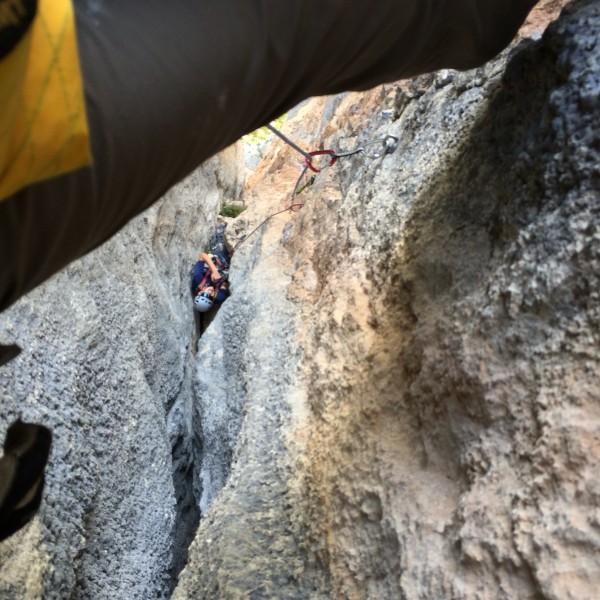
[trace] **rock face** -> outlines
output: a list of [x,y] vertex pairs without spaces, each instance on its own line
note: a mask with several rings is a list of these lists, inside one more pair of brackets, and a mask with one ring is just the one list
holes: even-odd
[[[3,598],[346,599],[595,599],[600,585],[600,127],[600,5],[590,1],[573,3],[540,40],[525,40],[486,67],[466,73],[443,72],[367,92],[312,100],[284,128],[303,148],[365,149],[325,169],[294,200],[300,211],[286,212],[302,166],[297,155],[278,142],[246,186],[247,210],[229,226],[233,241],[279,211],[237,248],[231,272],[233,296],[220,308],[197,343],[187,287],[189,266],[209,236],[220,201],[239,196],[236,150],[213,160],[119,236],[2,315],[1,341],[20,343],[25,352],[0,371],[3,431],[15,417],[47,423],[56,434],[41,517],[0,547],[0,594]],[[383,141],[388,134],[398,138],[398,150],[386,155]],[[173,584],[195,531],[186,566]]]
[[41,514],[29,527],[0,545],[0,596],[4,599],[147,599],[169,597],[174,573],[180,569],[199,516],[188,471],[194,438],[191,429],[193,346],[196,327],[190,303],[189,270],[210,235],[221,199],[239,194],[240,149],[233,148],[203,166],[162,201],[101,248],[70,267],[2,315],[2,339],[16,342],[24,349],[20,356],[0,370],[2,439],[8,424],[18,416],[27,421],[40,422],[52,428],[54,439]]
[[[173,598],[596,598],[600,584],[600,495],[599,342],[600,212],[600,6],[591,2],[575,4],[538,42],[526,42],[486,68],[465,74],[443,73],[358,96],[313,101],[285,131],[304,146],[350,150],[391,133],[400,139],[395,155],[374,157],[377,144],[323,172],[298,198],[306,203],[298,214],[275,217],[237,252],[234,293],[200,343],[201,418],[221,423],[221,447],[206,447],[202,460],[209,465],[228,447],[232,457],[231,473],[220,493],[203,497],[209,510],[202,522]],[[261,214],[243,213],[252,224],[288,205],[299,170],[297,156],[280,145],[249,186]]]

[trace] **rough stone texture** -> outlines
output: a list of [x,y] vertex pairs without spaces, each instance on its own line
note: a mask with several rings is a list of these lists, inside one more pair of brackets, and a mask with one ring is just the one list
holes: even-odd
[[17,417],[47,425],[55,433],[41,514],[30,526],[0,546],[0,596],[4,599],[141,599],[169,597],[174,572],[180,568],[198,517],[197,505],[185,480],[192,452],[191,418],[194,335],[196,326],[190,304],[189,269],[209,237],[222,197],[237,197],[242,189],[236,178],[240,170],[240,149],[233,148],[205,165],[103,247],[74,264],[1,316],[1,340],[19,343],[24,352],[0,371],[2,440],[8,424]]
[[[172,598],[239,599],[597,599],[600,586],[600,231],[600,5],[577,1],[538,41],[526,40],[484,68],[461,74],[447,71],[360,94],[313,100],[299,108],[284,130],[305,148],[366,149],[326,170],[295,200],[306,204],[298,213],[285,212],[303,162],[288,148],[277,142],[246,187],[247,210],[228,227],[233,240],[249,232],[269,215],[281,211],[238,248],[231,272],[232,294],[197,341],[187,287],[189,266],[208,237],[218,203],[239,197],[235,157],[215,159],[125,232],[2,315],[0,340],[21,343],[25,352],[0,372],[3,429],[17,416],[49,424],[56,435],[41,516],[19,535],[0,545],[0,595],[4,598],[167,598],[199,513],[203,516]],[[388,133],[400,138],[397,153],[384,157],[380,140]]]
[[6,540],[0,546],[0,588],[3,598],[10,599],[14,598],[33,599],[42,598],[44,574],[50,569],[50,557],[45,553],[46,549],[41,539],[39,519],[36,517],[26,529]]
[[[303,536],[294,521],[288,482],[292,476],[286,431],[297,418],[295,406],[304,404],[304,390],[298,387],[300,353],[296,339],[301,326],[298,307],[286,299],[292,273],[282,271],[280,227],[285,224],[286,218],[272,229],[264,229],[240,247],[234,259],[232,274],[232,294],[200,341],[196,367],[196,409],[194,415],[202,437],[201,452],[196,458],[197,479],[201,484],[200,506],[204,516],[200,524],[203,533],[196,537],[183,581],[172,598],[308,598],[316,582],[320,591],[315,597],[327,598],[320,580],[325,574],[307,571],[305,555],[301,547]],[[264,212],[254,213],[252,206],[242,215],[249,220],[264,218]]]
[[[225,481],[226,470],[213,475],[219,456],[231,456],[231,473],[219,495],[211,482],[203,500],[207,509],[173,598],[328,598],[371,599],[597,598],[600,587],[600,361],[600,166],[600,6],[595,2],[578,2],[536,42],[527,41],[484,68],[467,73],[446,72],[367,93],[311,102],[285,130],[304,146],[349,150],[392,132],[401,142],[395,155],[375,158],[376,145],[322,173],[301,197],[307,204],[295,215],[285,214],[270,221],[236,256],[234,294],[200,342],[197,386],[205,390],[198,409],[210,435],[220,430],[219,442],[205,446],[198,480]],[[251,209],[241,217],[247,230],[271,212],[285,208],[300,168],[297,156],[279,144],[248,187]]]

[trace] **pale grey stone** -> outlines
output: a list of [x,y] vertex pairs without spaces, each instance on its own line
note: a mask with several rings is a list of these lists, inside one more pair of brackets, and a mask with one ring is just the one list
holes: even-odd
[[[244,166],[236,154],[216,158],[113,240],[2,315],[0,343],[18,342],[24,352],[0,372],[3,429],[16,416],[48,424],[56,435],[41,514],[22,534],[0,547],[2,596],[12,598],[330,599],[423,599],[596,598],[600,583],[600,412],[600,136],[600,5],[577,1],[540,39],[523,41],[483,68],[464,73],[446,71],[364,93],[313,100],[292,112],[285,131],[345,152],[364,145],[366,151],[324,170],[297,199],[305,207],[270,220],[239,247],[231,267],[232,296],[207,322],[200,338],[190,305],[188,273],[201,245],[207,242],[221,201],[240,197]],[[278,146],[246,189],[247,210],[228,227],[233,240],[288,204],[301,165],[293,151]],[[385,156],[380,145],[387,134],[399,138],[398,150]]]

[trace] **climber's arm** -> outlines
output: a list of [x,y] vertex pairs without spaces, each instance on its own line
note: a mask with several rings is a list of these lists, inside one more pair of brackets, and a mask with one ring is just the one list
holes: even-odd
[[444,67],[467,68],[483,63],[508,43],[536,0],[285,0],[182,0],[172,3],[156,0],[140,2],[94,2],[75,0],[77,35],[92,156],[91,165],[26,187],[0,202],[0,311],[73,260],[102,243],[210,156],[310,96],[360,89]]
[[211,271],[212,278],[214,281],[218,280],[222,277],[212,259],[211,255],[201,252],[200,255],[200,260],[206,263],[209,267]]

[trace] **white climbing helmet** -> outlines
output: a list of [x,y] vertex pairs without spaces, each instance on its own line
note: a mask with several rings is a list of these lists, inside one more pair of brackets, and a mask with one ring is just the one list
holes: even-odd
[[194,306],[197,311],[202,312],[207,312],[212,308],[213,304],[213,299],[207,294],[202,293],[198,295],[194,298]]

